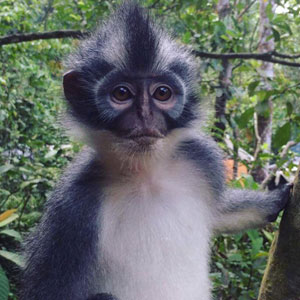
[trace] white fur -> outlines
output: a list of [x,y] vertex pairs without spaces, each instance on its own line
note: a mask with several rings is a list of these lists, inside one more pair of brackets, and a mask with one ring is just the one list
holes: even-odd
[[124,173],[112,176],[105,192],[106,198],[103,204],[102,211],[99,221],[101,225],[99,256],[102,274],[99,283],[103,292],[109,292],[123,300],[210,300],[210,285],[208,277],[209,269],[209,243],[212,217],[210,213],[211,194],[207,188],[205,182],[199,182],[199,178],[189,163],[176,161],[168,155],[169,159],[152,159],[150,163],[134,172],[129,174]]

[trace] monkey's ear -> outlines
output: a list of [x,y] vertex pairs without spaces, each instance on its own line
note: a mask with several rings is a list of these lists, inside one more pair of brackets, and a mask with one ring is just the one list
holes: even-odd
[[86,97],[84,88],[83,87],[83,81],[80,73],[76,71],[72,70],[70,70],[63,75],[63,84],[64,94],[66,98],[70,103],[74,105],[78,104],[78,102],[82,101]]

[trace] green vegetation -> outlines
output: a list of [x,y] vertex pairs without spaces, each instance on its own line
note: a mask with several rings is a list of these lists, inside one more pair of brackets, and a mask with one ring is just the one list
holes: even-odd
[[[62,100],[61,78],[63,73],[62,60],[78,43],[78,39],[61,39],[37,40],[0,46],[0,269],[0,300],[17,299],[18,281],[18,266],[22,266],[22,259],[19,254],[20,242],[39,220],[46,199],[65,166],[80,149],[81,145],[71,141],[60,128],[59,124],[63,118],[64,104]],[[281,155],[284,146],[291,140],[300,142],[300,67],[272,64],[274,77],[270,80],[261,75],[262,61],[238,59],[228,61],[233,72],[227,78],[222,72],[226,67],[224,59],[210,59],[201,57],[199,73],[199,92],[206,105],[203,109],[210,111],[211,121],[208,129],[219,139],[221,147],[235,160],[247,166],[250,175],[236,178],[229,184],[239,187],[255,189],[259,188],[254,170],[273,164],[289,178],[294,172],[296,153],[289,150],[285,156]],[[223,16],[216,6],[223,1],[175,0],[148,0],[144,3],[154,15],[160,16],[168,28],[176,34],[177,38],[198,51],[220,53],[260,53],[260,22],[259,1],[241,0],[229,0],[230,8]],[[241,300],[256,299],[266,263],[269,247],[278,225],[273,224],[262,230],[252,230],[237,235],[217,237],[213,243],[212,279],[216,299],[236,299]],[[71,0],[3,0],[0,4],[0,38],[7,35],[62,30],[91,30],[106,16],[117,1]],[[300,54],[300,0],[277,1],[275,11],[270,1],[265,10],[271,29],[267,41],[274,40],[276,52],[291,55]],[[258,143],[260,124],[255,121],[255,114],[266,119],[272,116],[271,145],[263,139]],[[215,100],[225,99],[226,110],[218,119],[224,124],[225,130],[214,121],[213,105]],[[242,149],[255,157],[254,162],[238,155],[238,149]],[[300,59],[291,59],[274,55],[274,59],[300,64]],[[224,135],[232,142],[233,148],[223,141]],[[273,113],[270,109],[271,102],[273,107]],[[225,85],[223,79],[229,80]]]

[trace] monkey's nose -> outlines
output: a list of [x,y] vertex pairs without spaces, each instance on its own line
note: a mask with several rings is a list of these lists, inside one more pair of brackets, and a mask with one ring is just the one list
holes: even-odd
[[160,133],[156,130],[152,128],[147,127],[143,129],[143,134],[144,136],[155,137],[160,137]]

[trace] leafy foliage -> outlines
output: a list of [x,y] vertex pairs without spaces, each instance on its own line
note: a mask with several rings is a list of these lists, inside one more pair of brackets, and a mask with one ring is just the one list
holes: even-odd
[[[61,75],[64,71],[60,60],[78,44],[77,40],[64,39],[62,40],[43,40],[4,46],[0,49],[0,173],[1,177],[0,190],[0,209],[5,215],[0,215],[0,274],[0,299],[7,299],[8,291],[7,273],[11,284],[10,299],[16,299],[16,280],[14,266],[22,264],[16,255],[22,236],[28,232],[40,218],[44,202],[59,177],[63,168],[80,149],[80,145],[69,140],[58,124],[64,121],[61,85]],[[286,159],[279,158],[280,150],[291,138],[299,142],[300,112],[299,98],[300,94],[299,69],[275,65],[275,76],[269,83],[272,89],[265,91],[258,72],[261,62],[253,60],[242,61],[233,59],[233,74],[230,87],[231,96],[226,108],[226,134],[235,146],[231,148],[226,144],[220,144],[227,153],[237,159],[237,149],[241,148],[253,155],[256,147],[254,112],[266,114],[270,113],[267,101],[271,97],[273,104],[273,138],[272,153],[260,152],[255,162],[242,161],[250,170],[257,165],[264,165],[268,161],[278,165],[285,174],[289,176],[294,168],[293,158],[296,154],[290,151]],[[246,0],[238,1],[231,1],[231,14],[220,21],[216,11],[217,1],[190,0],[186,1],[146,0],[145,5],[149,7],[153,13],[159,15],[170,29],[186,44],[192,45],[194,49],[221,53],[236,52],[256,52],[258,45],[258,29],[259,15],[258,2]],[[267,251],[275,227],[270,226],[262,232],[253,230],[234,236],[219,237],[214,241],[213,250],[212,277],[214,281],[214,291],[217,299],[255,299],[266,262]],[[103,19],[117,1],[69,0],[18,1],[6,0],[0,2],[0,35],[68,29],[90,30],[94,28],[99,20]],[[267,13],[270,20],[277,51],[291,54],[300,52],[299,40],[300,8],[299,2],[291,0],[277,2],[275,13],[269,8]],[[212,100],[222,92],[218,80],[223,63],[218,60],[201,60],[199,72],[200,76],[199,91],[203,100],[207,99]],[[258,188],[257,184],[248,176],[231,183],[238,187]],[[206,101],[209,108],[212,101]]]
[[0,300],[6,300],[8,299],[9,289],[9,283],[5,273],[3,269],[1,267],[0,270]]

